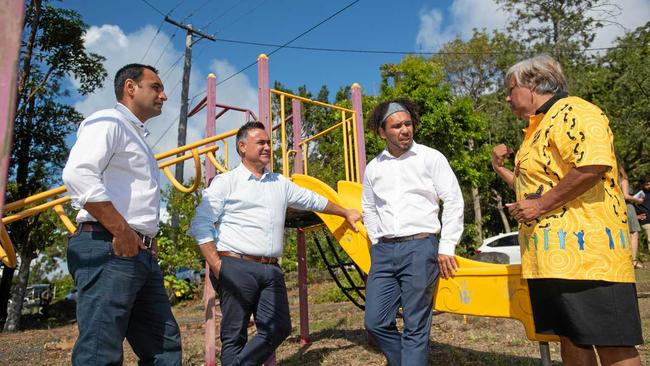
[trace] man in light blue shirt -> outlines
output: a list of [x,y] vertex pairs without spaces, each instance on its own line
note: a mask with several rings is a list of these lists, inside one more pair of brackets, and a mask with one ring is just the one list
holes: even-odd
[[[279,174],[266,172],[265,168],[270,162],[271,142],[261,122],[247,122],[237,133],[237,148],[243,162],[232,171],[216,176],[204,192],[191,225],[190,234],[195,237],[211,270],[211,281],[220,298],[222,316],[220,337],[222,342],[221,357],[222,365],[261,365],[291,332],[291,326],[286,288],[282,271],[277,264],[283,250],[283,236],[286,207],[323,212],[344,217],[356,232],[355,222],[362,220],[357,210],[343,208],[315,193],[298,186]],[[247,327],[251,314],[255,315],[257,334],[247,343]]]

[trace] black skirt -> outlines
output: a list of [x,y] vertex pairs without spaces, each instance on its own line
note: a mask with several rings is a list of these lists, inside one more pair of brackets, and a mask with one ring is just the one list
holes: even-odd
[[553,334],[569,338],[572,342],[578,345],[613,346],[631,346],[643,344],[641,324],[635,284],[631,283],[617,283],[600,281],[553,279],[528,279],[534,321],[537,333],[542,334]]

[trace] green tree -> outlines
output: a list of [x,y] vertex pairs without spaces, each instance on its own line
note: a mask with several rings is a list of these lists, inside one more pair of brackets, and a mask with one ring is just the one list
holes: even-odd
[[[104,58],[86,51],[83,40],[87,27],[78,13],[71,10],[56,8],[39,0],[33,0],[26,4],[25,20],[23,29],[24,39],[21,46],[20,68],[14,129],[14,143],[10,159],[8,201],[24,198],[60,182],[60,171],[67,155],[65,139],[76,127],[75,123],[83,117],[72,107],[61,102],[61,98],[71,95],[66,78],[72,76],[80,83],[75,92],[86,95],[101,86],[106,76],[102,62]],[[13,288],[13,305],[8,314],[4,327],[5,332],[19,329],[22,301],[29,278],[30,264],[40,251],[51,243],[50,233],[54,230],[53,225],[44,215],[37,215],[11,224],[8,230],[20,256],[20,264],[17,284]],[[3,281],[11,281],[14,272],[6,268],[3,272]],[[8,294],[0,294],[0,313],[8,300]]]
[[[382,83],[380,99],[384,100],[399,97],[408,97],[420,106],[420,124],[414,137],[418,142],[437,149],[447,157],[464,191],[469,191],[474,186],[480,186],[484,180],[486,167],[490,165],[490,147],[486,145],[476,146],[472,152],[469,148],[470,141],[479,141],[486,133],[486,123],[482,116],[475,111],[472,100],[467,97],[454,96],[451,87],[446,81],[446,77],[442,67],[436,60],[407,56],[398,64],[382,66]],[[465,234],[465,243],[476,243],[476,232]]]
[[[478,146],[492,145],[492,138],[498,141],[502,141],[502,131],[512,130],[511,125],[506,128],[494,128],[495,122],[492,114],[495,100],[488,97],[497,92],[502,86],[505,73],[508,67],[515,62],[518,56],[524,52],[523,45],[511,37],[497,31],[490,34],[485,31],[479,31],[475,29],[471,38],[464,42],[460,37],[455,39],[442,46],[439,55],[434,55],[433,60],[441,65],[454,94],[459,97],[468,97],[472,102],[474,110],[480,113],[486,121],[490,121],[487,130],[488,134],[484,134],[468,141],[468,148],[470,152],[476,150]],[[497,208],[505,229],[509,231],[509,222],[503,211],[503,207],[500,193],[492,189],[496,178],[489,165],[481,169],[481,179],[475,184],[471,186],[470,199],[472,203],[474,224],[479,242],[483,239],[483,222],[489,218],[484,216],[482,206],[490,209],[495,206],[488,203],[493,200],[497,201]],[[505,103],[498,101],[497,107],[505,108]],[[506,118],[506,122],[512,122],[512,118]]]
[[620,7],[611,1],[605,0],[496,0],[511,16],[511,21],[507,30],[522,40],[526,44],[533,44],[535,52],[547,52],[558,58],[563,65],[578,64],[585,59],[584,49],[590,47],[594,39],[597,29],[609,24],[614,24],[615,17],[620,14]]
[[[200,184],[198,189],[192,193],[182,193],[170,185],[162,191],[162,200],[166,203],[167,213],[171,216],[176,214],[179,220],[177,226],[173,226],[170,222],[161,221],[160,228],[160,233],[157,239],[158,243],[158,256],[160,268],[164,278],[165,285],[171,293],[175,293],[179,297],[192,294],[190,284],[175,278],[176,268],[189,268],[195,270],[201,270],[203,266],[202,256],[195,240],[188,233],[196,208],[200,202],[202,192],[204,185]],[[195,182],[193,177],[185,186],[190,186]]]
[[616,48],[609,49],[604,55],[597,58],[596,62],[584,72],[580,83],[576,85],[577,93],[601,107],[608,117],[615,137],[615,147],[619,160],[624,164],[633,187],[639,179],[650,174],[650,106],[648,102],[650,97],[650,21],[618,39],[615,43]]

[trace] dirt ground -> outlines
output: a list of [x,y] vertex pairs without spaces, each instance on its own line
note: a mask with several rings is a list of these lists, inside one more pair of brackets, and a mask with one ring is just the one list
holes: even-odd
[[[310,285],[310,304],[309,311],[311,344],[303,346],[299,345],[298,299],[297,288],[289,276],[288,282],[293,322],[293,335],[281,345],[277,352],[278,365],[385,365],[384,359],[377,349],[369,346],[363,326],[363,312],[349,302],[315,304],[313,300],[321,293],[332,290],[333,282],[326,281]],[[450,365],[539,365],[539,344],[527,340],[522,326],[518,321],[506,319],[467,317],[451,314],[434,315],[429,349],[431,364]],[[0,334],[0,365],[69,365],[71,350],[77,335],[76,323],[72,320],[62,324],[56,323],[48,327],[43,324],[27,324],[34,328],[11,334]],[[184,365],[203,365],[203,307],[200,300],[182,302],[173,309],[182,332]],[[637,271],[640,309],[646,343],[650,334],[650,297],[646,297],[650,292],[650,268]],[[137,360],[127,343],[125,343],[125,365],[135,365]],[[639,347],[643,363],[650,366],[650,348],[647,344]],[[559,344],[551,343],[550,348],[554,365],[560,365]]]

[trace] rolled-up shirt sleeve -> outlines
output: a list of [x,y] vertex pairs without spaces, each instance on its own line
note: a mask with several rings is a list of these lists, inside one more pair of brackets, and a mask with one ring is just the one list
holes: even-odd
[[437,195],[443,202],[443,210],[441,220],[441,230],[439,248],[439,254],[450,255],[455,255],[455,247],[460,240],[463,232],[464,224],[464,203],[462,193],[456,177],[446,158],[441,153],[434,166],[435,175],[434,176],[434,185]]
[[82,209],[87,202],[100,202],[111,201],[104,183],[102,175],[113,155],[120,148],[119,144],[121,131],[119,123],[110,119],[87,120],[78,130],[77,139],[70,152],[69,158],[63,170],[63,180],[71,197],[72,206],[76,209]]
[[363,180],[362,197],[363,221],[370,240],[372,244],[376,244],[378,240],[377,229],[377,224],[378,216],[374,195],[367,170]]
[[213,180],[209,187],[203,191],[201,201],[196,210],[195,216],[191,222],[189,234],[194,237],[198,244],[201,245],[210,242],[216,241],[217,233],[214,226],[223,214],[225,204],[228,192],[228,184],[227,179],[222,176],[218,175]]
[[315,211],[319,212],[324,210],[327,206],[328,200],[324,197],[314,192],[299,186],[288,180],[286,180],[287,186],[287,202],[289,207],[304,210]]

